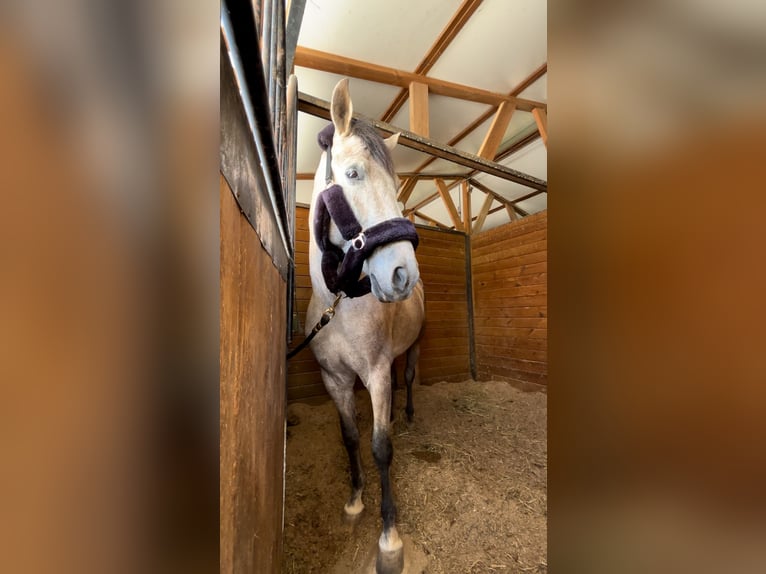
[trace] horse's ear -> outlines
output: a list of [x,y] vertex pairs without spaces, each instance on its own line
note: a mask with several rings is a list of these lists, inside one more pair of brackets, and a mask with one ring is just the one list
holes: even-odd
[[397,144],[401,132],[397,132],[389,137],[384,139],[385,144],[389,151],[393,151]]
[[349,94],[348,85],[349,81],[348,78],[343,78],[335,87],[332,95],[331,112],[332,120],[335,126],[336,133],[341,136],[345,136],[349,134],[353,112],[352,102]]

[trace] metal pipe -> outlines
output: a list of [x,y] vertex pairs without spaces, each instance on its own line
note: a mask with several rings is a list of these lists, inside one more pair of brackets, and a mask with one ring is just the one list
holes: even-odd
[[[239,89],[245,113],[256,147],[260,163],[263,168],[268,195],[273,208],[277,226],[284,248],[290,262],[294,263],[294,252],[287,224],[287,213],[271,120],[269,109],[263,104],[267,101],[267,89],[260,50],[254,28],[248,25],[253,23],[252,5],[246,0],[224,0],[221,5],[221,28],[227,48],[229,58]],[[242,53],[249,54],[247,60],[243,62]],[[262,102],[254,106],[254,101]]]

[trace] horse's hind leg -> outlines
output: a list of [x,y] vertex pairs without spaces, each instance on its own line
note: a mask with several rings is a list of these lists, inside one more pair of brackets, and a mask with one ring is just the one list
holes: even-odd
[[378,367],[371,375],[367,386],[370,393],[374,417],[372,443],[373,456],[380,475],[381,489],[381,513],[383,524],[383,530],[379,540],[376,567],[377,574],[398,574],[402,571],[404,558],[403,546],[395,525],[396,509],[391,486],[390,467],[393,457],[393,446],[389,435],[391,402],[391,386],[389,365]]
[[407,351],[406,358],[405,379],[407,391],[406,413],[408,422],[413,422],[414,409],[412,395],[412,387],[415,375],[420,352],[419,342],[415,342]]
[[359,433],[356,420],[357,416],[353,389],[354,389],[355,376],[353,373],[346,377],[329,373],[323,370],[322,374],[326,388],[331,396],[338,410],[342,435],[349,459],[351,482],[351,494],[344,506],[345,513],[350,517],[356,517],[361,513],[364,507],[362,500],[362,495],[364,484],[364,476],[359,449]]

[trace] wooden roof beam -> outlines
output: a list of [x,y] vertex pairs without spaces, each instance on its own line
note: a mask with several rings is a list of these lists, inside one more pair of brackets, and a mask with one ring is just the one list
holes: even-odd
[[435,179],[434,181],[437,187],[438,192],[447,210],[451,220],[456,229],[462,230],[462,223],[450,194],[444,181],[440,179]]
[[547,114],[545,110],[535,108],[532,112],[534,117],[537,124],[538,130],[547,149]]
[[480,233],[494,198],[492,194],[486,194],[486,196],[479,213],[475,224],[472,229],[472,234]]
[[547,109],[547,104],[544,103],[502,94],[441,80],[418,74],[361,61],[304,47],[298,45],[295,56],[295,65],[370,81],[407,88],[412,81],[428,85],[429,92],[440,95],[497,106],[506,101],[514,104],[516,108],[531,112],[535,108]]
[[[479,6],[483,0],[464,0],[447,25],[442,31],[423,59],[415,69],[415,73],[425,75],[433,66],[444,51],[457,35]],[[403,89],[397,95],[388,108],[381,117],[382,121],[390,122],[408,98],[408,91]]]
[[511,103],[503,102],[499,107],[483,141],[477,154],[481,157],[488,159],[493,159],[501,143],[509,124],[515,109]]
[[[388,135],[400,133],[398,141],[400,145],[442,158],[462,166],[485,173],[538,190],[547,191],[547,183],[537,178],[447,145],[442,144],[383,122],[355,113],[354,117],[367,121],[380,131]],[[326,119],[330,120],[330,102],[299,92],[298,99],[299,110]]]
[[410,131],[417,134],[425,137],[429,137],[429,107],[428,94],[429,90],[427,85],[419,82],[411,82],[409,86],[409,119]]

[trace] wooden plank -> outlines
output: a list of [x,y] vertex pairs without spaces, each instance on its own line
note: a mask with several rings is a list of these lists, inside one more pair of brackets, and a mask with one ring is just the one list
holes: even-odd
[[[449,45],[472,15],[479,6],[482,0],[465,0],[458,9],[449,22],[439,35],[424,57],[415,69],[415,73],[420,74],[426,74],[436,62],[440,56]],[[408,94],[407,90],[401,90],[381,118],[384,121],[391,121],[406,100]]]
[[547,295],[533,295],[531,296],[510,297],[502,298],[495,298],[484,300],[476,300],[477,315],[480,307],[488,309],[515,307],[535,307],[547,304]]
[[407,88],[412,81],[428,85],[430,93],[481,103],[499,106],[503,102],[509,102],[519,109],[530,112],[536,108],[547,109],[546,103],[493,92],[442,80],[423,75],[396,69],[321,51],[298,45],[295,55],[295,65],[364,80]]
[[425,137],[429,137],[429,107],[428,96],[429,90],[427,85],[419,82],[411,82],[409,86],[409,121],[410,131],[417,134]]
[[486,194],[486,196],[476,220],[472,230],[472,234],[476,234],[480,232],[494,198],[492,194]]
[[542,273],[530,274],[517,276],[516,278],[500,279],[502,280],[495,279],[488,281],[476,280],[474,281],[477,286],[483,290],[496,288],[496,286],[514,286],[547,285],[547,273]]
[[547,112],[543,109],[536,108],[531,111],[534,117],[537,124],[538,130],[543,141],[547,149]]
[[483,141],[477,154],[481,157],[489,159],[493,159],[501,143],[512,117],[515,107],[510,102],[503,102],[499,107]]
[[462,230],[462,225],[461,220],[457,212],[456,208],[444,181],[440,179],[435,179],[434,181],[437,187],[438,192],[442,199],[447,210],[454,227],[459,230]]
[[486,317],[475,317],[475,325],[485,327],[506,327],[526,329],[547,329],[547,317],[519,317],[499,318],[493,315]]
[[[452,162],[479,171],[541,191],[547,191],[547,183],[537,178],[447,145],[429,139],[372,118],[355,113],[354,117],[368,122],[381,132],[388,135],[399,133],[399,144]],[[299,97],[299,110],[324,119],[330,119],[330,102],[300,92]]]
[[279,572],[282,558],[281,542],[284,453],[285,355],[286,339],[284,315],[273,310],[286,308],[285,284],[254,230],[242,214],[225,179],[221,175],[220,180],[220,433],[220,570],[227,573],[251,571]]
[[476,342],[477,346],[495,347],[501,347],[505,349],[519,349],[523,348],[531,350],[547,351],[547,339],[529,339],[525,337],[497,336],[491,336],[477,333],[476,338]]
[[507,211],[510,221],[514,221],[518,219],[518,217],[515,210],[513,206],[509,204],[506,204],[505,207]]
[[491,229],[479,236],[472,238],[472,246],[479,247],[490,245],[496,241],[512,237],[517,237],[531,230],[547,229],[547,212],[543,211],[529,216],[512,224],[508,224]]
[[517,244],[519,246],[513,247],[509,247],[507,242],[503,249],[490,252],[472,257],[475,266],[479,266],[486,263],[493,262],[539,252],[545,252],[547,248],[547,239],[542,239],[537,241]]
[[487,255],[492,255],[505,250],[533,244],[545,247],[543,242],[547,241],[547,230],[544,228],[531,231],[514,237],[509,237],[495,236],[493,241],[474,251],[474,256],[478,258]]
[[[531,253],[527,255],[523,255],[513,258],[507,259],[515,266],[522,266],[537,263],[541,263],[547,261],[547,253],[544,251],[540,251],[535,253]],[[497,261],[490,261],[482,264],[475,264],[472,270],[477,273],[482,273],[486,271],[494,271],[498,269]]]

